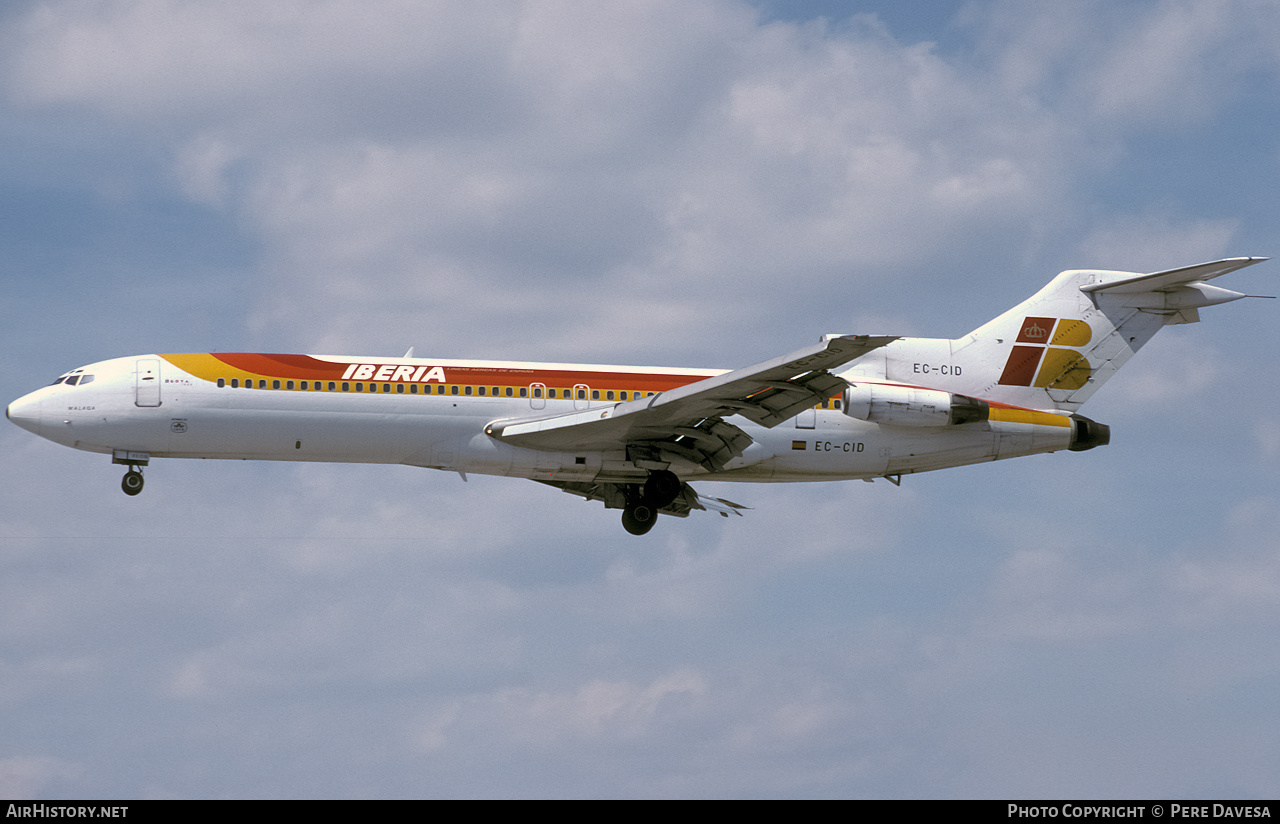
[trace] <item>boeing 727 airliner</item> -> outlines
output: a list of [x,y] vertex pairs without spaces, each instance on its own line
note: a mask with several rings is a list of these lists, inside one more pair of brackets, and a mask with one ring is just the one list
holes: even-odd
[[1039,453],[1086,450],[1109,443],[1110,429],[1078,414],[1079,407],[1165,324],[1197,322],[1199,309],[1246,296],[1206,282],[1267,258],[1235,258],[1149,274],[1093,270],[1064,271],[1035,295],[965,336],[953,340],[826,334],[819,343],[769,361],[735,371],[429,359],[290,355],[240,353],[152,354],[106,360],[73,370],[7,406],[9,420],[43,437],[78,449],[106,454],[128,468],[121,484],[129,496],[143,491],[142,468],[158,457],[389,463],[533,479],[622,511],[623,526],[634,535],[648,532],[661,513],[685,517],[694,509],[741,515],[742,505],[697,493],[689,483],[699,479],[759,482],[876,479]]

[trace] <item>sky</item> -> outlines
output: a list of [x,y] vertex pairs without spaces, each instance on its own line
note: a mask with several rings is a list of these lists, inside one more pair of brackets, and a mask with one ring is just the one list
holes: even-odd
[[[1246,300],[1202,310],[1203,323],[1167,328],[1082,410],[1113,429],[1110,446],[866,483],[699,486],[753,508],[742,518],[665,518],[643,539],[625,534],[615,512],[531,482],[390,466],[156,460],[143,495],[127,499],[111,461],[0,426],[0,798],[288,798],[475,797],[1274,798],[1280,790],[1280,634],[1280,419],[1276,300]],[[221,350],[536,360],[734,369],[790,352],[830,332],[958,337],[1030,295],[1062,269],[1095,268],[1147,272],[1231,256],[1280,254],[1280,6],[1261,0],[1143,0],[1139,2],[394,2],[387,0],[210,4],[177,0],[7,2],[0,11],[0,397],[7,403],[81,364],[129,354]],[[1253,296],[1280,292],[1274,261],[1218,281]]]

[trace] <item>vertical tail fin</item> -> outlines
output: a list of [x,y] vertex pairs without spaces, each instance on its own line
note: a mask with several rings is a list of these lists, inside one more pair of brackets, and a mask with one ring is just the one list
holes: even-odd
[[[1205,281],[1264,260],[1260,256],[1228,259],[1149,274],[1094,270],[1072,270],[1061,273],[1035,295],[962,338],[950,341],[921,339],[896,341],[886,351],[886,378],[921,382],[921,371],[932,374],[931,386],[953,392],[1030,408],[1075,411],[1164,325],[1199,321],[1198,309],[1243,298],[1244,294],[1210,285]],[[941,373],[931,364],[947,363]]]

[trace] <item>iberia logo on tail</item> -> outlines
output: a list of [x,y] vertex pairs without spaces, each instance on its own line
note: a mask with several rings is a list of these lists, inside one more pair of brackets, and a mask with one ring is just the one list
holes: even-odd
[[1074,390],[1083,387],[1092,373],[1092,367],[1078,348],[1086,346],[1091,340],[1092,330],[1084,320],[1063,318],[1025,317],[998,384],[1005,385]]

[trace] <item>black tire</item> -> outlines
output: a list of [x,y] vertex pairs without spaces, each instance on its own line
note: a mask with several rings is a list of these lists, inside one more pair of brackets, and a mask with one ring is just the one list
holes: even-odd
[[640,503],[626,507],[623,512],[622,523],[627,532],[634,535],[643,535],[650,531],[657,520],[658,510],[644,503]]
[[645,503],[651,506],[656,510],[660,510],[675,501],[680,494],[683,484],[675,473],[668,470],[659,470],[651,472],[643,487],[643,499]]
[[136,496],[143,490],[144,480],[141,473],[130,469],[123,477],[121,486],[125,494],[132,496]]

